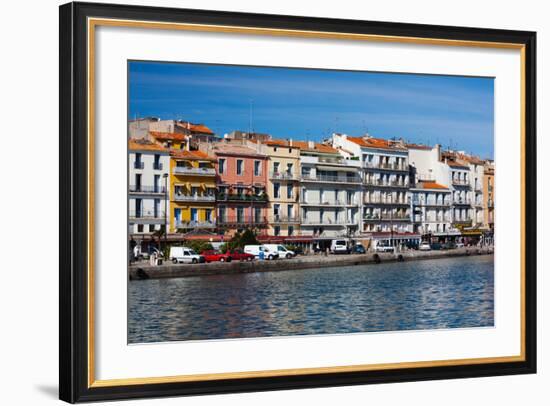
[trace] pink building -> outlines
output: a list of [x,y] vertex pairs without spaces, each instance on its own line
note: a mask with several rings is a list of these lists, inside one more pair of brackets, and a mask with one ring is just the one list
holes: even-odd
[[267,179],[267,156],[258,152],[252,148],[229,142],[221,142],[213,146],[211,151],[216,157],[217,161],[216,165],[218,196],[217,194],[217,225],[231,235],[238,231],[248,228],[256,229],[260,234],[264,234],[267,227],[267,205],[268,199],[266,191]]

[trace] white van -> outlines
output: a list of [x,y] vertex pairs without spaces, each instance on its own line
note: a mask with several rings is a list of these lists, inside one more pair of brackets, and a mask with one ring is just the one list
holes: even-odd
[[271,260],[279,258],[279,254],[277,250],[269,249],[267,248],[263,245],[245,245],[244,250],[244,252],[250,254],[255,255],[256,258],[260,258],[260,252],[261,252],[265,253],[263,255],[264,259]]
[[174,264],[181,263],[197,263],[204,262],[204,258],[199,255],[191,249],[187,247],[171,247],[170,250],[170,256],[169,254],[170,259]]
[[295,256],[296,256],[295,252],[287,249],[282,245],[276,244],[265,244],[262,246],[270,251],[274,251],[278,252],[279,256],[280,257],[289,259]]
[[331,247],[330,249],[333,254],[348,254],[350,251],[348,247],[348,239],[336,239],[331,241]]

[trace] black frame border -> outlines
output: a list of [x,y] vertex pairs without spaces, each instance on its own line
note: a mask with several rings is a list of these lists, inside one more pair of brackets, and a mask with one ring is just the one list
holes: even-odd
[[[536,129],[536,32],[366,21],[182,9],[77,2],[63,5],[59,7],[60,99],[59,106],[60,136],[59,145],[60,185],[59,318],[59,399],[72,403],[90,401],[275,390],[474,377],[536,373]],[[359,372],[345,372],[261,378],[225,379],[221,380],[103,387],[88,387],[88,341],[87,231],[88,186],[87,159],[87,21],[89,17],[204,24],[397,36],[521,44],[525,46],[525,145],[524,253],[525,287],[525,361],[470,365],[410,368]]]

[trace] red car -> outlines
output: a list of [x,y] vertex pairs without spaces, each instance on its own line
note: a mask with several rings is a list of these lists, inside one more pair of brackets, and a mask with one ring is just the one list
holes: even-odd
[[240,249],[237,249],[233,250],[227,251],[227,253],[231,258],[232,260],[247,261],[253,261],[255,258],[255,256],[251,254],[246,253]]
[[229,262],[233,259],[229,254],[225,253],[225,254],[217,251],[211,250],[206,250],[201,253],[201,255],[205,258],[205,262],[209,263],[212,262]]

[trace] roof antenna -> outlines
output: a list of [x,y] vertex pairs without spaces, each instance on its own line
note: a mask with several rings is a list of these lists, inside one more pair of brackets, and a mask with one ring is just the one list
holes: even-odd
[[252,97],[249,101],[249,134],[253,133],[252,132],[252,124],[253,106],[253,101]]

